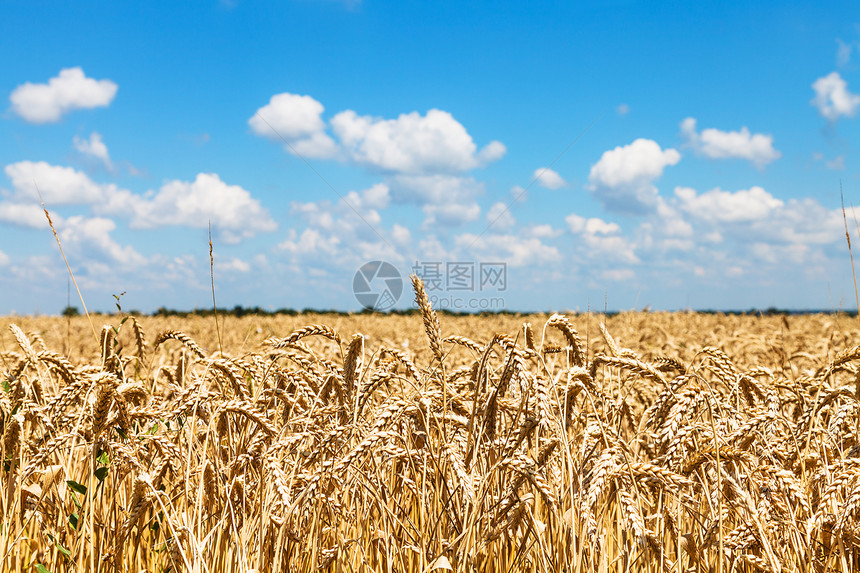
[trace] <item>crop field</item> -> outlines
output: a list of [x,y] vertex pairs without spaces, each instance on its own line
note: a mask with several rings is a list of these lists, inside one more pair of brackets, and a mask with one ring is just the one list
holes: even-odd
[[860,353],[857,318],[843,315],[771,316],[665,313],[439,316],[431,309],[419,279],[414,282],[419,313],[220,317],[133,317],[0,317],[0,422],[2,429],[0,568],[5,571],[193,571],[197,572],[330,571],[607,572],[860,571],[860,421]]

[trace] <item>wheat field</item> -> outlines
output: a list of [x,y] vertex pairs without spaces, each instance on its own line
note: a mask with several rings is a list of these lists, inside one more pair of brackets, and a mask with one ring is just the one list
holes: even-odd
[[221,317],[136,317],[124,315],[84,317],[7,317],[0,319],[0,423],[2,427],[2,569],[9,571],[193,571],[197,572],[330,571],[606,572],[853,571],[860,569],[860,453],[858,415],[860,350],[857,318],[841,315],[775,316],[663,313],[444,316],[440,322],[417,279],[414,284],[420,314],[403,316],[373,314]]

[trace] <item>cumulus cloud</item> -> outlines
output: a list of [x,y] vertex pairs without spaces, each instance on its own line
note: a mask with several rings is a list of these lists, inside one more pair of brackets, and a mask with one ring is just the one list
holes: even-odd
[[[452,227],[477,220],[482,212],[475,198],[484,193],[484,184],[464,173],[498,160],[506,154],[506,147],[500,141],[492,141],[480,150],[464,126],[449,113],[439,109],[431,109],[424,114],[417,112],[405,113],[391,119],[358,114],[350,109],[336,114],[327,124],[323,117],[323,105],[309,96],[282,93],[275,96],[248,121],[254,133],[272,139],[279,138],[273,132],[272,127],[303,156],[334,158],[367,168],[383,175],[386,201],[419,206],[425,215],[424,229],[436,226]],[[338,217],[319,211],[321,203],[294,206],[294,212],[303,214],[315,228],[330,229]],[[562,178],[550,171],[544,180],[546,185],[558,185]],[[379,204],[363,216],[378,219],[377,210],[385,207]],[[348,204],[368,199],[349,194],[345,199]],[[298,244],[298,235],[290,244]]]
[[251,269],[250,263],[241,259],[233,257],[230,257],[223,260],[214,260],[217,266],[216,268],[221,271],[225,271],[235,273],[248,273]]
[[55,166],[43,161],[38,162],[23,161],[6,166],[5,172],[15,190],[15,198],[19,200],[38,200],[36,185],[42,197],[49,205],[82,204],[96,203],[103,200],[109,189],[116,189],[112,186],[103,186],[93,181],[84,173],[69,167]]
[[747,190],[740,190],[735,192],[723,191],[719,187],[698,195],[694,189],[685,187],[676,187],[675,194],[681,209],[698,219],[713,222],[732,223],[753,221],[770,217],[775,211],[783,206],[784,202],[774,197],[762,188],[755,186]]
[[96,207],[99,212],[129,216],[131,228],[149,229],[166,226],[184,226],[194,228],[206,228],[210,222],[221,240],[227,243],[236,243],[259,233],[273,231],[278,227],[267,210],[246,190],[237,185],[228,185],[216,174],[199,173],[193,182],[176,180],[166,183],[156,192],[152,191],[142,196],[123,191],[112,194],[107,204]]
[[59,235],[64,246],[67,250],[83,254],[86,259],[91,262],[99,262],[120,263],[125,266],[134,267],[146,264],[146,259],[130,246],[122,246],[111,237],[111,233],[116,229],[116,224],[111,219],[96,217],[73,216],[65,220],[60,226]]
[[576,214],[570,214],[565,219],[569,229],[574,233],[578,234],[601,235],[608,235],[620,233],[620,228],[616,223],[604,221],[598,218],[591,218],[587,219]]
[[[278,227],[267,210],[242,187],[225,183],[214,173],[199,173],[193,182],[175,180],[167,183],[158,190],[139,195],[111,184],[96,183],[85,174],[70,167],[57,166],[42,162],[24,161],[9,165],[4,169],[15,189],[9,201],[0,204],[0,221],[18,216],[18,224],[41,228],[44,216],[35,204],[38,199],[34,184],[38,185],[42,197],[49,206],[64,205],[92,205],[93,212],[102,215],[116,215],[129,219],[130,228],[148,229],[166,226],[182,226],[194,228],[206,228],[210,222],[221,240],[228,243],[235,243],[263,232],[273,231]],[[381,200],[377,194],[375,201]]]
[[805,264],[812,251],[808,245],[797,244],[781,245],[776,245],[768,243],[757,242],[750,245],[749,252],[756,258],[765,263],[772,265],[776,265],[780,264],[784,261],[792,261],[796,264]]
[[589,258],[598,258],[604,261],[611,261],[627,263],[638,263],[639,259],[634,252],[634,248],[631,242],[622,235],[620,226],[613,222],[608,222],[598,218],[588,218],[572,213],[565,218],[569,231],[583,241],[579,250]]
[[386,172],[411,174],[454,173],[466,171],[500,158],[505,153],[505,146],[499,142],[493,142],[479,152],[472,138],[463,125],[456,121],[450,113],[432,108],[423,116],[417,112],[402,114],[397,119],[385,119],[359,115],[351,110],[340,112],[331,121],[331,126],[349,157],[355,162]]
[[674,149],[663,150],[655,141],[641,138],[628,145],[604,152],[599,161],[590,168],[588,188],[597,200],[601,202],[608,211],[630,214],[640,214],[653,211],[656,207],[658,190],[652,183],[661,176],[665,167],[677,164],[681,158],[680,153]]
[[281,93],[271,97],[267,105],[260,108],[247,122],[255,134],[273,140],[285,139],[296,153],[309,158],[326,158],[334,156],[337,152],[337,146],[333,139],[325,132],[326,125],[321,116],[324,110],[323,105],[310,96],[287,93]]
[[515,202],[522,203],[528,199],[529,195],[528,190],[518,185],[516,185],[511,188],[510,193],[511,197]]
[[852,93],[847,89],[847,83],[838,72],[833,71],[828,75],[818,79],[811,85],[816,94],[810,103],[818,109],[820,114],[827,119],[833,121],[837,120],[840,116],[853,117],[860,106],[860,95]]
[[394,242],[401,246],[408,245],[411,241],[411,233],[409,229],[405,227],[395,223],[392,228],[391,236]]
[[490,208],[487,213],[486,218],[487,223],[490,228],[501,231],[508,230],[515,226],[516,221],[506,203],[502,202],[495,202]]
[[17,87],[10,96],[13,111],[29,123],[48,123],[58,121],[62,115],[74,110],[108,106],[115,96],[118,88],[117,84],[109,80],[97,80],[86,77],[81,67],[62,69],[58,76],[49,80],[47,84],[35,84],[28,82]]
[[297,256],[305,256],[314,257],[323,256],[334,257],[339,254],[339,246],[341,242],[339,238],[332,235],[324,236],[320,231],[310,228],[306,228],[299,236],[294,229],[289,229],[287,238],[276,246],[278,249]]
[[3,267],[9,265],[10,261],[10,259],[8,255],[7,255],[2,251],[0,251],[0,267]]
[[[828,209],[812,198],[804,199],[791,199],[767,217],[759,219],[750,223],[750,235],[764,242],[806,245],[815,245],[838,244],[845,240],[842,209]],[[846,208],[848,219],[860,214],[860,210]]]
[[844,155],[840,155],[833,158],[834,159],[827,160],[823,152],[813,152],[811,157],[814,162],[823,162],[825,167],[830,170],[840,171],[845,169],[845,160]]
[[383,184],[376,184],[365,190],[361,191],[350,191],[346,196],[334,203],[328,200],[323,200],[316,202],[294,202],[291,206],[291,212],[303,218],[310,226],[331,232],[335,232],[344,237],[349,236],[366,239],[379,239],[377,226],[381,223],[380,210],[388,206],[390,199],[390,191],[388,186]]
[[628,268],[626,269],[610,269],[602,271],[600,275],[603,279],[615,282],[624,282],[629,281],[635,278],[635,271]]
[[391,189],[393,201],[400,204],[419,204],[427,216],[426,225],[440,224],[448,226],[456,225],[475,220],[481,213],[475,199],[485,193],[484,183],[470,177],[442,174],[432,175],[392,175],[385,178]]
[[389,185],[378,183],[361,192],[351,191],[347,194],[346,199],[353,208],[358,209],[368,209],[377,210],[386,208],[389,205],[391,197]]
[[358,228],[338,225],[330,229],[308,227],[299,232],[295,229],[290,229],[285,239],[277,245],[277,251],[288,256],[290,262],[299,268],[313,272],[328,272],[332,269],[349,269],[353,272],[360,265],[369,260],[386,260],[395,264],[404,262],[402,254],[398,252],[392,243],[403,246],[402,241],[409,241],[408,230],[402,227],[396,228],[391,233],[391,241],[381,238],[374,233],[360,233]]
[[[675,190],[676,202],[679,209],[689,214],[697,222],[708,225],[705,229],[708,233],[702,235],[703,240],[713,242],[732,242],[744,245],[755,243],[771,244],[820,245],[836,244],[844,240],[843,216],[841,209],[828,209],[813,198],[781,200],[759,187],[733,192],[716,189],[699,194],[693,189],[680,187]],[[852,218],[856,210],[848,209],[848,217]]]
[[553,238],[561,235],[564,231],[554,228],[549,224],[535,224],[524,230],[528,235],[540,238]]
[[506,146],[502,142],[494,140],[489,143],[479,151],[476,157],[479,165],[485,165],[496,161],[502,158],[506,154],[507,150]]
[[455,242],[457,246],[478,254],[482,260],[493,260],[506,262],[510,267],[521,267],[556,263],[562,259],[561,253],[556,247],[544,244],[538,237],[525,238],[515,234],[493,234],[480,236],[470,233],[464,233],[456,237]]
[[428,204],[423,206],[422,210],[426,216],[423,226],[426,229],[431,229],[437,226],[450,227],[460,226],[466,223],[477,220],[480,216],[481,210],[479,205],[475,202],[461,204]]
[[696,130],[696,119],[691,117],[685,119],[681,124],[681,130],[688,144],[698,153],[712,159],[721,159],[736,158],[748,160],[760,168],[781,157],[781,152],[773,148],[773,136],[757,133],[753,135],[745,125],[740,131],[731,131],[727,132],[712,128],[705,129],[699,134]]
[[[38,205],[34,203],[26,203],[0,202],[0,221],[12,225],[37,229],[47,229],[49,225],[43,209]],[[51,214],[52,220],[55,226],[62,223],[62,217],[56,214]]]
[[635,249],[644,256],[664,256],[667,251],[690,251],[695,247],[693,227],[675,207],[661,197],[658,198],[655,216],[642,222],[636,232]]
[[558,189],[567,185],[567,182],[555,171],[546,167],[535,169],[532,177],[543,187],[553,190]]
[[418,241],[418,248],[419,252],[424,259],[430,261],[442,261],[449,257],[449,254],[437,236],[433,234],[429,234]]
[[291,206],[291,213],[305,222],[306,228],[301,231],[294,228],[289,230],[286,237],[278,246],[278,250],[288,255],[293,263],[314,266],[353,267],[364,261],[383,258],[390,261],[399,261],[402,257],[394,246],[405,247],[412,241],[411,232],[405,226],[394,224],[390,232],[384,229],[379,211],[389,206],[390,192],[388,185],[377,184],[361,191],[350,191],[343,199],[333,202],[326,199],[314,202],[294,202]]
[[[336,158],[365,166],[372,170],[389,174],[410,175],[458,174],[498,160],[506,154],[506,147],[500,141],[492,141],[479,150],[466,128],[448,112],[433,108],[423,115],[416,111],[404,114],[392,119],[362,115],[350,109],[336,114],[327,125],[322,116],[324,109],[322,104],[310,96],[287,93],[275,94],[266,106],[260,108],[248,122],[254,134],[274,140],[285,139],[292,150],[303,156],[318,158]],[[326,132],[330,128],[338,142]]]
[[85,156],[93,158],[102,163],[108,170],[112,170],[112,164],[106,144],[104,143],[100,134],[96,132],[91,132],[89,139],[85,139],[75,136],[73,142],[76,150]]

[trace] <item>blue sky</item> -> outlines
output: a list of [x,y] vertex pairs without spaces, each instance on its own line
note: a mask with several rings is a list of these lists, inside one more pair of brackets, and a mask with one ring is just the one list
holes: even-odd
[[[2,3],[0,13],[0,262],[0,313],[56,313],[67,304],[68,274],[35,194],[38,185],[89,308],[110,310],[119,292],[125,309],[210,307],[208,224],[212,226],[218,306],[360,309],[352,289],[356,271],[367,261],[387,260],[405,276],[415,267],[445,275],[430,296],[441,307],[472,309],[501,306],[517,310],[654,309],[852,308],[856,306],[840,206],[840,182],[848,205],[859,204],[860,10],[855,2],[808,3],[704,2],[683,6],[659,2],[508,3],[441,3],[308,0],[237,2],[180,3]],[[480,285],[480,264],[504,264],[506,282]],[[472,289],[446,274],[476,272]],[[849,224],[859,244],[858,229],[850,207]],[[407,289],[396,306],[412,304]],[[375,278],[372,292],[386,288]]]

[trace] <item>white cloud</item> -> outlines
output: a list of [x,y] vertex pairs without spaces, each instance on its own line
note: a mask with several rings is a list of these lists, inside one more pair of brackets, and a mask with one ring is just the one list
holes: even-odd
[[[288,231],[286,239],[276,246],[279,251],[289,256],[291,262],[305,269],[328,272],[323,269],[349,269],[353,272],[361,264],[369,260],[386,260],[395,264],[403,262],[403,257],[389,241],[383,239],[363,224],[359,225],[347,216],[335,220],[335,225],[329,229],[309,226],[299,233],[294,228]],[[398,244],[409,239],[406,228],[401,227],[392,231],[392,241]]]
[[247,273],[251,271],[251,266],[248,262],[238,258],[232,257],[222,260],[217,260],[217,256],[215,262],[216,270],[241,273]]
[[635,276],[635,272],[631,269],[609,269],[601,272],[600,275],[603,279],[615,282],[624,282],[632,280]]
[[411,241],[411,233],[408,228],[395,223],[392,228],[392,238],[398,245],[403,246],[408,245]]
[[666,166],[675,165],[680,159],[680,154],[674,149],[662,150],[655,141],[641,138],[628,145],[604,152],[600,160],[590,170],[589,179],[593,184],[609,187],[618,187],[630,184],[636,184],[643,180],[650,181],[660,176]]
[[773,135],[751,134],[746,126],[742,127],[740,131],[733,131],[727,132],[712,128],[705,129],[700,133],[696,133],[696,120],[690,117],[681,122],[681,130],[689,145],[699,153],[709,158],[716,159],[736,158],[749,160],[755,165],[760,168],[781,157],[782,153],[773,148]]
[[446,260],[449,256],[449,255],[445,248],[436,236],[431,234],[420,240],[418,244],[420,253],[426,260],[433,261],[439,261]]
[[[844,240],[844,223],[841,209],[828,209],[812,198],[782,201],[759,187],[732,192],[715,189],[698,195],[694,189],[678,187],[675,191],[677,206],[696,220],[710,226],[707,233],[699,233],[703,242],[743,245],[744,248],[753,243],[776,245],[803,245],[807,246],[837,244]],[[855,211],[850,208],[846,212],[850,220],[854,215]],[[781,250],[785,253],[798,251]]]
[[817,95],[809,102],[818,108],[820,115],[834,122],[841,116],[853,117],[860,106],[860,95],[848,91],[846,81],[835,71],[817,80],[811,85]]
[[695,247],[694,230],[692,226],[675,207],[671,205],[660,197],[658,197],[656,212],[654,217],[642,222],[636,232],[635,249],[643,256],[665,258],[665,254],[669,251],[690,251]]
[[555,171],[546,167],[535,169],[532,177],[543,187],[553,190],[558,189],[567,185],[567,182]]
[[549,224],[536,224],[526,229],[526,233],[534,237],[541,238],[553,238],[562,234],[562,230],[555,229]]
[[492,141],[480,150],[477,155],[477,160],[480,165],[485,165],[496,161],[500,159],[505,155],[507,151],[506,147],[502,142],[494,140]]
[[620,232],[620,228],[616,223],[604,221],[598,218],[591,218],[587,219],[575,214],[570,214],[565,219],[571,232],[578,234],[603,235],[616,234]]
[[[48,229],[49,225],[43,209],[39,205],[32,203],[24,203],[0,202],[0,221],[18,226],[40,229]],[[61,224],[63,219],[58,214],[52,214],[51,217],[53,222],[56,226]]]
[[[370,196],[362,199],[353,192],[345,197],[346,202],[365,214],[361,216],[373,226],[379,218],[377,210],[387,207],[388,202],[420,206],[425,215],[424,227],[461,225],[480,217],[481,209],[475,198],[484,193],[484,184],[463,173],[498,160],[506,153],[506,147],[500,141],[492,141],[480,150],[464,126],[445,110],[432,109],[423,115],[417,112],[402,114],[392,119],[361,115],[350,109],[337,114],[326,124],[322,117],[324,106],[311,97],[284,93],[275,96],[248,121],[254,133],[273,139],[278,139],[266,123],[270,124],[302,155],[335,158],[384,173],[384,184],[378,189],[385,192],[376,199]],[[293,207],[294,211],[307,218],[310,225],[319,229],[331,229],[337,218],[326,212],[321,202]],[[341,216],[339,220],[348,221],[349,217]],[[326,134],[329,127],[334,138]],[[360,201],[371,202],[358,207]]]
[[825,163],[826,167],[831,170],[845,170],[845,159],[843,155],[841,155]]
[[647,139],[637,139],[633,143],[604,152],[598,162],[591,167],[588,188],[596,198],[610,211],[622,213],[639,214],[655,210],[658,191],[652,183],[661,176],[665,167],[677,164],[681,158],[680,153],[674,149],[662,150],[655,141]]
[[285,239],[278,245],[278,249],[289,257],[291,263],[315,268],[330,267],[340,269],[354,267],[368,260],[382,259],[395,262],[403,259],[395,246],[406,247],[412,242],[411,231],[402,225],[394,224],[389,233],[383,227],[379,210],[388,206],[390,200],[389,187],[383,184],[377,184],[361,191],[351,191],[341,200],[334,202],[327,200],[312,202],[294,202],[291,206],[291,213],[304,221],[307,227],[300,231],[296,228],[290,229]]
[[503,261],[512,267],[521,267],[556,263],[562,259],[561,254],[556,247],[543,244],[539,238],[535,237],[525,238],[519,235],[507,234],[508,235],[494,234],[480,236],[469,233],[465,233],[456,237],[456,244],[460,247],[478,254],[482,260],[490,260]]
[[80,216],[73,216],[65,220],[59,231],[61,241],[67,251],[82,254],[87,261],[94,262],[102,262],[119,263],[126,267],[134,267],[146,264],[146,259],[130,246],[120,246],[111,236],[111,232],[115,230],[116,224],[110,219],[98,217],[91,218]]
[[658,203],[657,212],[661,234],[670,237],[692,237],[694,233],[692,225],[684,219],[681,213],[677,211],[674,207],[661,198]]
[[422,228],[429,229],[435,228],[438,224],[445,227],[453,227],[477,220],[480,216],[481,209],[479,205],[475,202],[463,204],[428,204],[423,206],[421,210],[425,213],[426,217]]
[[510,191],[511,197],[515,202],[522,203],[528,199],[529,195],[528,190],[518,185],[514,185]]
[[463,125],[456,121],[450,113],[433,108],[423,116],[416,112],[401,115],[396,119],[385,119],[359,115],[351,110],[340,112],[331,121],[331,126],[349,157],[356,162],[382,171],[407,174],[457,173],[469,170],[500,158],[505,152],[504,144],[493,142],[476,154],[477,147]]
[[[16,264],[12,264],[8,270],[8,275],[20,281],[34,291],[42,285],[55,283],[63,275],[67,276],[67,272],[61,261],[57,261],[56,256],[38,255],[32,255],[24,257],[18,256]],[[62,275],[59,273],[62,265]]]
[[586,259],[599,259],[603,261],[613,261],[627,263],[638,263],[639,259],[634,252],[634,246],[621,233],[621,228],[615,222],[607,222],[599,218],[585,218],[576,214],[571,214],[564,218],[570,232],[579,237],[583,242],[578,249]]
[[487,225],[493,230],[504,231],[510,229],[515,226],[516,221],[507,204],[503,202],[496,202],[489,209],[486,216]]
[[[453,175],[437,174],[433,175],[393,175],[385,178],[390,187],[393,201],[397,203],[419,205],[428,217],[425,226],[429,224],[459,224],[477,219],[481,211],[474,199],[485,193],[484,183],[473,178]],[[456,213],[459,209],[463,213]]]
[[163,185],[157,193],[151,192],[143,196],[124,192],[115,196],[113,201],[98,210],[108,213],[131,214],[131,228],[155,228],[164,226],[177,225],[195,228],[206,228],[210,222],[222,240],[227,243],[235,243],[261,232],[273,231],[278,227],[267,210],[242,187],[224,183],[217,174],[200,173],[193,182],[174,180]]
[[724,191],[718,188],[699,194],[692,188],[676,187],[675,193],[681,209],[696,218],[711,222],[731,223],[746,222],[768,218],[777,210],[784,206],[784,202],[774,197],[762,188],[755,186],[747,190],[741,190],[734,192]]
[[797,264],[803,264],[807,262],[807,258],[812,253],[812,249],[807,245],[799,244],[777,245],[766,243],[758,242],[752,244],[749,249],[751,254],[763,262],[772,265],[776,265],[780,264],[784,261],[791,261]]
[[[276,139],[279,135],[287,139],[300,139],[308,137],[317,132],[324,130],[325,124],[321,117],[325,107],[311,96],[282,93],[271,97],[267,105],[257,110],[257,114],[251,117],[248,122],[254,132],[258,135]],[[272,133],[271,128],[276,130],[277,134]]]
[[96,132],[91,132],[89,139],[85,139],[75,136],[73,141],[75,149],[84,155],[94,158],[103,163],[108,170],[112,170],[112,163],[110,159],[108,149],[100,134]]
[[130,227],[147,229],[174,225],[205,229],[210,223],[222,241],[234,244],[262,232],[273,231],[278,227],[267,210],[242,187],[224,183],[217,174],[200,173],[193,182],[175,180],[167,183],[158,190],[139,195],[110,184],[100,184],[93,181],[85,174],[70,167],[55,166],[44,162],[24,161],[6,166],[5,171],[15,190],[11,201],[0,205],[0,218],[20,215],[25,226],[39,226],[36,210],[21,204],[38,200],[34,181],[49,208],[56,205],[91,204],[96,214],[121,216],[130,220]]
[[63,114],[74,110],[108,106],[116,94],[118,85],[109,80],[98,80],[87,78],[80,67],[62,69],[58,76],[50,79],[47,84],[26,83],[17,87],[10,96],[13,111],[27,121],[33,123],[46,123],[58,121]]
[[360,240],[380,241],[378,233],[381,222],[381,216],[378,211],[388,206],[390,198],[389,187],[383,184],[376,184],[360,192],[350,191],[346,196],[334,203],[328,200],[323,200],[316,202],[295,202],[291,204],[291,212],[302,217],[310,227],[324,230],[339,235],[347,244]]
[[293,203],[291,207],[291,212],[299,215],[306,219],[311,225],[327,230],[333,230],[335,227],[335,220],[332,212],[331,203],[327,201],[320,201],[322,202]]
[[[805,245],[814,245],[837,244],[845,240],[843,216],[841,209],[828,209],[812,198],[799,199],[791,199],[767,217],[751,222],[751,233],[765,242],[791,243]],[[846,209],[847,216],[851,221],[856,212],[860,216],[860,210]]]
[[830,160],[827,160],[823,152],[813,152],[811,156],[812,160],[816,162],[824,162],[824,165],[828,170],[841,171],[845,169],[845,159],[844,155],[837,156]]
[[355,191],[351,191],[347,194],[346,199],[352,207],[358,210],[363,209],[370,209],[377,210],[386,208],[390,201],[390,189],[387,184],[378,183],[359,193]]
[[85,174],[70,167],[56,166],[43,162],[22,161],[6,166],[5,172],[11,181],[16,193],[16,198],[23,199],[38,200],[36,185],[47,205],[78,204],[96,203],[104,200],[108,188],[116,189],[112,186],[103,186],[94,182]]
[[8,255],[7,255],[2,251],[0,251],[0,267],[3,267],[9,265],[10,261],[10,259]]
[[315,158],[324,158],[333,157],[337,152],[337,146],[333,139],[325,133],[325,123],[321,116],[324,109],[322,104],[310,96],[287,93],[273,95],[268,104],[258,109],[256,114],[247,121],[255,134],[274,140],[285,139],[295,151],[304,157]]
[[276,248],[294,255],[307,256],[317,256],[324,255],[333,257],[339,254],[338,249],[341,240],[335,236],[324,237],[322,233],[314,229],[308,228],[302,231],[300,237],[293,228],[289,230],[287,239],[278,244]]

